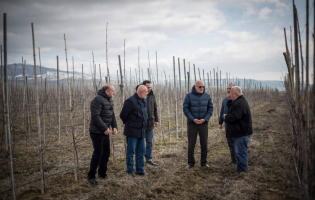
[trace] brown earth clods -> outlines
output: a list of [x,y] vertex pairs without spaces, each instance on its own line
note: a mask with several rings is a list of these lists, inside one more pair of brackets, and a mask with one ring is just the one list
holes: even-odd
[[[251,110],[252,114],[254,131],[249,144],[248,173],[239,175],[230,173],[236,169],[236,165],[224,165],[230,158],[224,130],[219,130],[215,124],[209,126],[208,150],[208,159],[209,169],[198,165],[200,158],[200,147],[198,138],[195,150],[196,166],[191,169],[186,169],[187,161],[187,142],[186,131],[183,136],[176,139],[172,138],[171,142],[167,140],[165,145],[160,140],[156,141],[153,152],[154,160],[159,166],[145,165],[146,175],[133,177],[126,175],[126,165],[124,153],[116,154],[114,163],[111,156],[108,166],[108,173],[109,179],[103,180],[98,179],[99,185],[90,185],[86,178],[89,169],[88,165],[80,166],[80,179],[77,183],[74,179],[74,173],[70,171],[46,179],[46,193],[42,195],[40,191],[40,183],[38,182],[24,188],[18,189],[17,199],[243,199],[301,199],[301,195],[294,166],[291,134],[289,130],[289,122],[286,105],[282,95],[278,99],[255,106]],[[11,198],[9,191],[2,198]],[[93,152],[89,151],[88,158]]]

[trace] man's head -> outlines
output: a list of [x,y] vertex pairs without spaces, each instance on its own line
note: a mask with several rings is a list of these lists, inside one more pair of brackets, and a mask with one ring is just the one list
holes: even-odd
[[240,96],[243,95],[241,88],[238,86],[233,86],[231,89],[229,96],[228,94],[228,99],[230,99],[234,101],[235,100]]
[[145,82],[144,80],[142,84],[146,86],[148,90],[148,93],[150,93],[152,89],[151,85],[151,81],[147,80],[145,80]]
[[139,98],[143,99],[147,97],[148,91],[147,93],[148,90],[146,86],[144,85],[139,85],[139,87],[137,89],[137,94],[139,97]]
[[114,86],[110,84],[106,84],[104,87],[105,91],[105,93],[109,98],[113,98],[114,94],[115,94],[115,90]]
[[203,93],[205,88],[205,87],[203,82],[199,80],[200,81],[196,81],[194,86],[197,92],[199,93]]
[[232,83],[230,83],[227,87],[227,93],[230,94],[231,88],[236,85]]

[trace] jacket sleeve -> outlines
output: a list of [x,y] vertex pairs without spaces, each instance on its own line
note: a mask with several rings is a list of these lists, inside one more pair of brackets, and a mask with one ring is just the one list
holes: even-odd
[[155,102],[154,100],[154,110],[155,122],[159,122],[158,114],[156,101],[154,98]]
[[190,101],[189,94],[187,94],[184,101],[183,106],[183,111],[185,115],[189,121],[193,121],[195,119],[192,114],[189,108],[190,106]]
[[133,105],[131,100],[127,99],[124,103],[123,107],[120,114],[120,117],[124,124],[125,124],[129,114],[132,110],[133,109]]
[[224,105],[223,107],[224,99],[221,106],[221,109],[219,119],[219,125],[222,125],[224,120],[223,116],[224,112],[223,114],[224,110]]
[[112,128],[116,128],[117,130],[117,124],[116,120],[115,113],[113,113],[113,118],[112,119],[111,126]]
[[208,108],[207,112],[204,118],[207,123],[209,121],[211,116],[212,116],[213,110],[213,103],[211,97],[209,97],[208,104],[207,108]]
[[233,109],[232,113],[230,113],[226,114],[225,119],[226,122],[233,122],[237,121],[241,119],[243,114],[243,107],[242,109],[241,105],[235,105],[234,107],[233,105]]
[[93,99],[90,106],[91,112],[91,120],[93,124],[97,127],[103,132],[104,132],[108,129],[107,125],[103,122],[100,116],[100,114],[102,107],[102,101],[101,99],[96,97],[96,98]]

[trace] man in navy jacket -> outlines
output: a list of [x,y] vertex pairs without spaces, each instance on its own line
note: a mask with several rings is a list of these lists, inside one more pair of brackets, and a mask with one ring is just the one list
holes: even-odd
[[145,144],[144,140],[146,131],[147,120],[148,116],[147,111],[147,103],[146,99],[148,91],[146,86],[141,85],[137,88],[137,92],[126,100],[121,111],[120,116],[121,119],[125,125],[124,132],[125,137],[126,135],[127,145],[126,161],[127,167],[127,173],[135,177],[134,170],[134,165],[133,158],[135,153],[136,167],[136,173],[139,175],[145,175],[144,166]]
[[236,172],[239,174],[242,172],[247,172],[248,152],[248,144],[250,139],[253,132],[251,113],[250,108],[248,103],[243,95],[241,88],[238,86],[233,86],[229,95],[228,98],[232,100],[232,102],[228,104],[228,112],[224,116],[224,118],[227,123],[227,129],[226,131],[227,137],[232,137],[234,140],[235,150],[238,163]]
[[200,159],[201,166],[210,167],[207,163],[207,151],[208,129],[208,123],[213,112],[213,105],[212,100],[209,94],[205,92],[205,87],[203,81],[196,81],[195,85],[192,87],[192,91],[186,95],[183,105],[183,111],[187,118],[188,148],[188,164],[187,168],[189,169],[195,166],[194,150],[197,138],[197,134],[199,131],[199,135],[201,147],[201,161]]
[[[226,165],[232,164],[237,164],[237,159],[235,154],[234,141],[232,137],[226,137],[227,138],[227,142],[229,147],[231,158],[231,159]],[[233,101],[231,100],[230,100],[226,97],[225,97],[222,103],[219,120],[219,129],[222,129],[222,125],[224,121],[224,114],[227,114],[228,109],[227,105],[228,101]],[[229,96],[231,89],[234,85],[235,84],[231,83],[227,86],[227,92]],[[227,123],[225,121],[225,132],[227,128]],[[227,134],[225,135],[227,136]]]

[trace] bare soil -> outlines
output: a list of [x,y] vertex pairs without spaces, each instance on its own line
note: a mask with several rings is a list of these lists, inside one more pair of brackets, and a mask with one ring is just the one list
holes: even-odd
[[[218,130],[216,122],[209,126],[208,151],[208,159],[209,169],[202,167],[198,165],[200,158],[200,147],[198,138],[195,151],[196,165],[191,169],[186,169],[187,161],[187,142],[186,131],[183,136],[177,139],[167,140],[165,144],[158,140],[156,141],[153,152],[154,160],[159,166],[145,165],[146,175],[133,177],[126,175],[126,166],[124,152],[115,155],[115,162],[110,158],[108,165],[108,173],[109,179],[105,180],[98,179],[99,185],[95,186],[88,183],[86,178],[89,168],[88,162],[92,153],[90,140],[85,140],[80,148],[81,160],[88,161],[80,169],[80,180],[76,182],[74,178],[74,172],[70,171],[46,178],[46,193],[42,195],[39,181],[17,189],[17,199],[243,199],[301,199],[301,195],[294,166],[292,144],[292,138],[289,127],[289,120],[287,114],[287,107],[281,95],[278,99],[255,106],[251,109],[252,113],[254,131],[249,144],[249,150],[248,173],[240,175],[230,173],[236,169],[236,165],[225,166],[225,163],[229,161],[230,157],[224,130]],[[69,153],[71,156],[71,144],[69,149],[49,156],[45,160],[48,174],[54,170],[55,164],[49,169],[49,161],[56,163],[58,157]],[[32,170],[37,174],[39,170],[33,167],[34,163],[30,161],[24,160],[24,164],[17,165],[15,170],[21,173]],[[1,177],[1,191],[9,187],[8,171],[2,168]],[[10,191],[0,195],[4,199],[11,198]],[[59,166],[71,166],[71,161],[63,164],[60,160]]]

